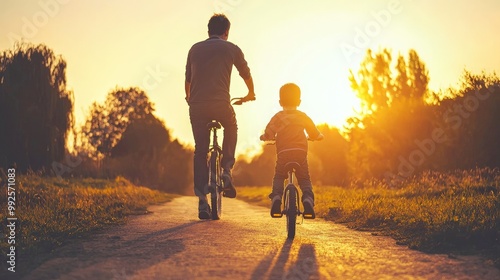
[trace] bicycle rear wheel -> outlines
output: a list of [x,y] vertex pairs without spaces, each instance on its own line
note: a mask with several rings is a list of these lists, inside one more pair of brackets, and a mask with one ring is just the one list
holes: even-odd
[[297,189],[292,185],[288,185],[285,191],[286,199],[285,197],[286,212],[285,210],[287,225],[287,238],[292,240],[295,236],[296,228],[296,221],[298,208],[297,207]]
[[212,151],[211,156],[209,162],[210,182],[211,188],[210,187],[211,201],[211,215],[213,220],[217,220],[221,218],[222,210],[222,188],[220,174],[221,176],[220,155],[217,151]]

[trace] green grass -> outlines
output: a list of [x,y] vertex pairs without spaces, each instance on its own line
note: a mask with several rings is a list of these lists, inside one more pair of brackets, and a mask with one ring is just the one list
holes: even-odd
[[[500,248],[500,170],[477,169],[468,171],[458,171],[445,174],[441,173],[428,173],[408,181],[398,188],[389,188],[382,182],[369,182],[346,188],[329,186],[318,186],[314,188],[316,199],[315,209],[318,216],[339,223],[344,223],[351,228],[372,231],[391,236],[401,244],[427,252],[440,253],[470,254],[475,253],[487,255],[499,266]],[[270,202],[267,197],[271,187],[244,187],[238,189],[238,198],[269,207]]]
[[[64,179],[50,178],[31,175],[17,177],[16,192],[16,204],[15,215],[20,225],[16,229],[16,253],[21,256],[35,256],[49,252],[73,238],[83,236],[91,232],[109,225],[113,225],[123,223],[128,215],[146,213],[148,205],[164,202],[171,200],[174,196],[146,188],[133,185],[125,179],[119,177],[115,180],[87,179]],[[5,205],[7,192],[3,190],[0,196],[1,205]],[[1,242],[1,250],[4,257],[8,246],[7,242]],[[5,222],[7,211],[6,207],[0,214],[0,218]]]

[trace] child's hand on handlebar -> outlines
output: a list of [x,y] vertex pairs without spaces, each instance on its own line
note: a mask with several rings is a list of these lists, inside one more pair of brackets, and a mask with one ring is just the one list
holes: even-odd
[[308,140],[311,141],[320,141],[324,139],[324,135],[320,133],[316,138],[310,138],[309,136]]
[[260,136],[260,140],[263,141],[275,141],[275,140],[274,138],[270,138],[265,135],[267,134],[263,134]]

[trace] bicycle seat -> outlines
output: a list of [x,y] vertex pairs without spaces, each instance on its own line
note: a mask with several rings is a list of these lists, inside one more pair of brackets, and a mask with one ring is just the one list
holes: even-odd
[[221,125],[218,121],[212,120],[214,121],[212,121],[207,124],[207,128],[210,129],[216,128],[217,129],[221,129],[222,126]]
[[296,169],[300,168],[300,164],[297,162],[289,162],[285,164],[285,168],[287,171],[288,172],[298,170]]

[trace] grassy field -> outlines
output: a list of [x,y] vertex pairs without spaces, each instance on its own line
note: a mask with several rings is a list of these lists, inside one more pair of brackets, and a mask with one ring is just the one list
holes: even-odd
[[[411,248],[434,253],[469,254],[482,254],[488,256],[496,266],[500,266],[500,170],[478,169],[467,171],[458,171],[445,174],[439,173],[428,173],[408,181],[398,188],[389,188],[382,182],[370,182],[352,187],[315,186],[316,204],[315,208],[318,216],[339,223],[344,223],[351,228],[370,231],[390,236],[396,239],[399,244],[407,245]],[[269,207],[270,202],[267,197],[271,187],[238,187],[238,198]]]
[[[28,258],[31,263],[33,256],[42,256],[73,238],[80,237],[105,226],[123,223],[127,215],[136,214],[144,214],[148,205],[169,201],[173,196],[146,188],[136,186],[119,176],[115,181],[96,179],[67,179],[47,178],[34,176],[21,176],[17,178],[16,195],[15,216],[18,220],[18,226],[15,231],[16,253],[20,258]],[[5,256],[9,245],[5,242],[1,242],[1,254]],[[7,191],[2,191],[0,195],[1,205],[5,205]],[[0,212],[1,221],[6,221],[7,207]]]

